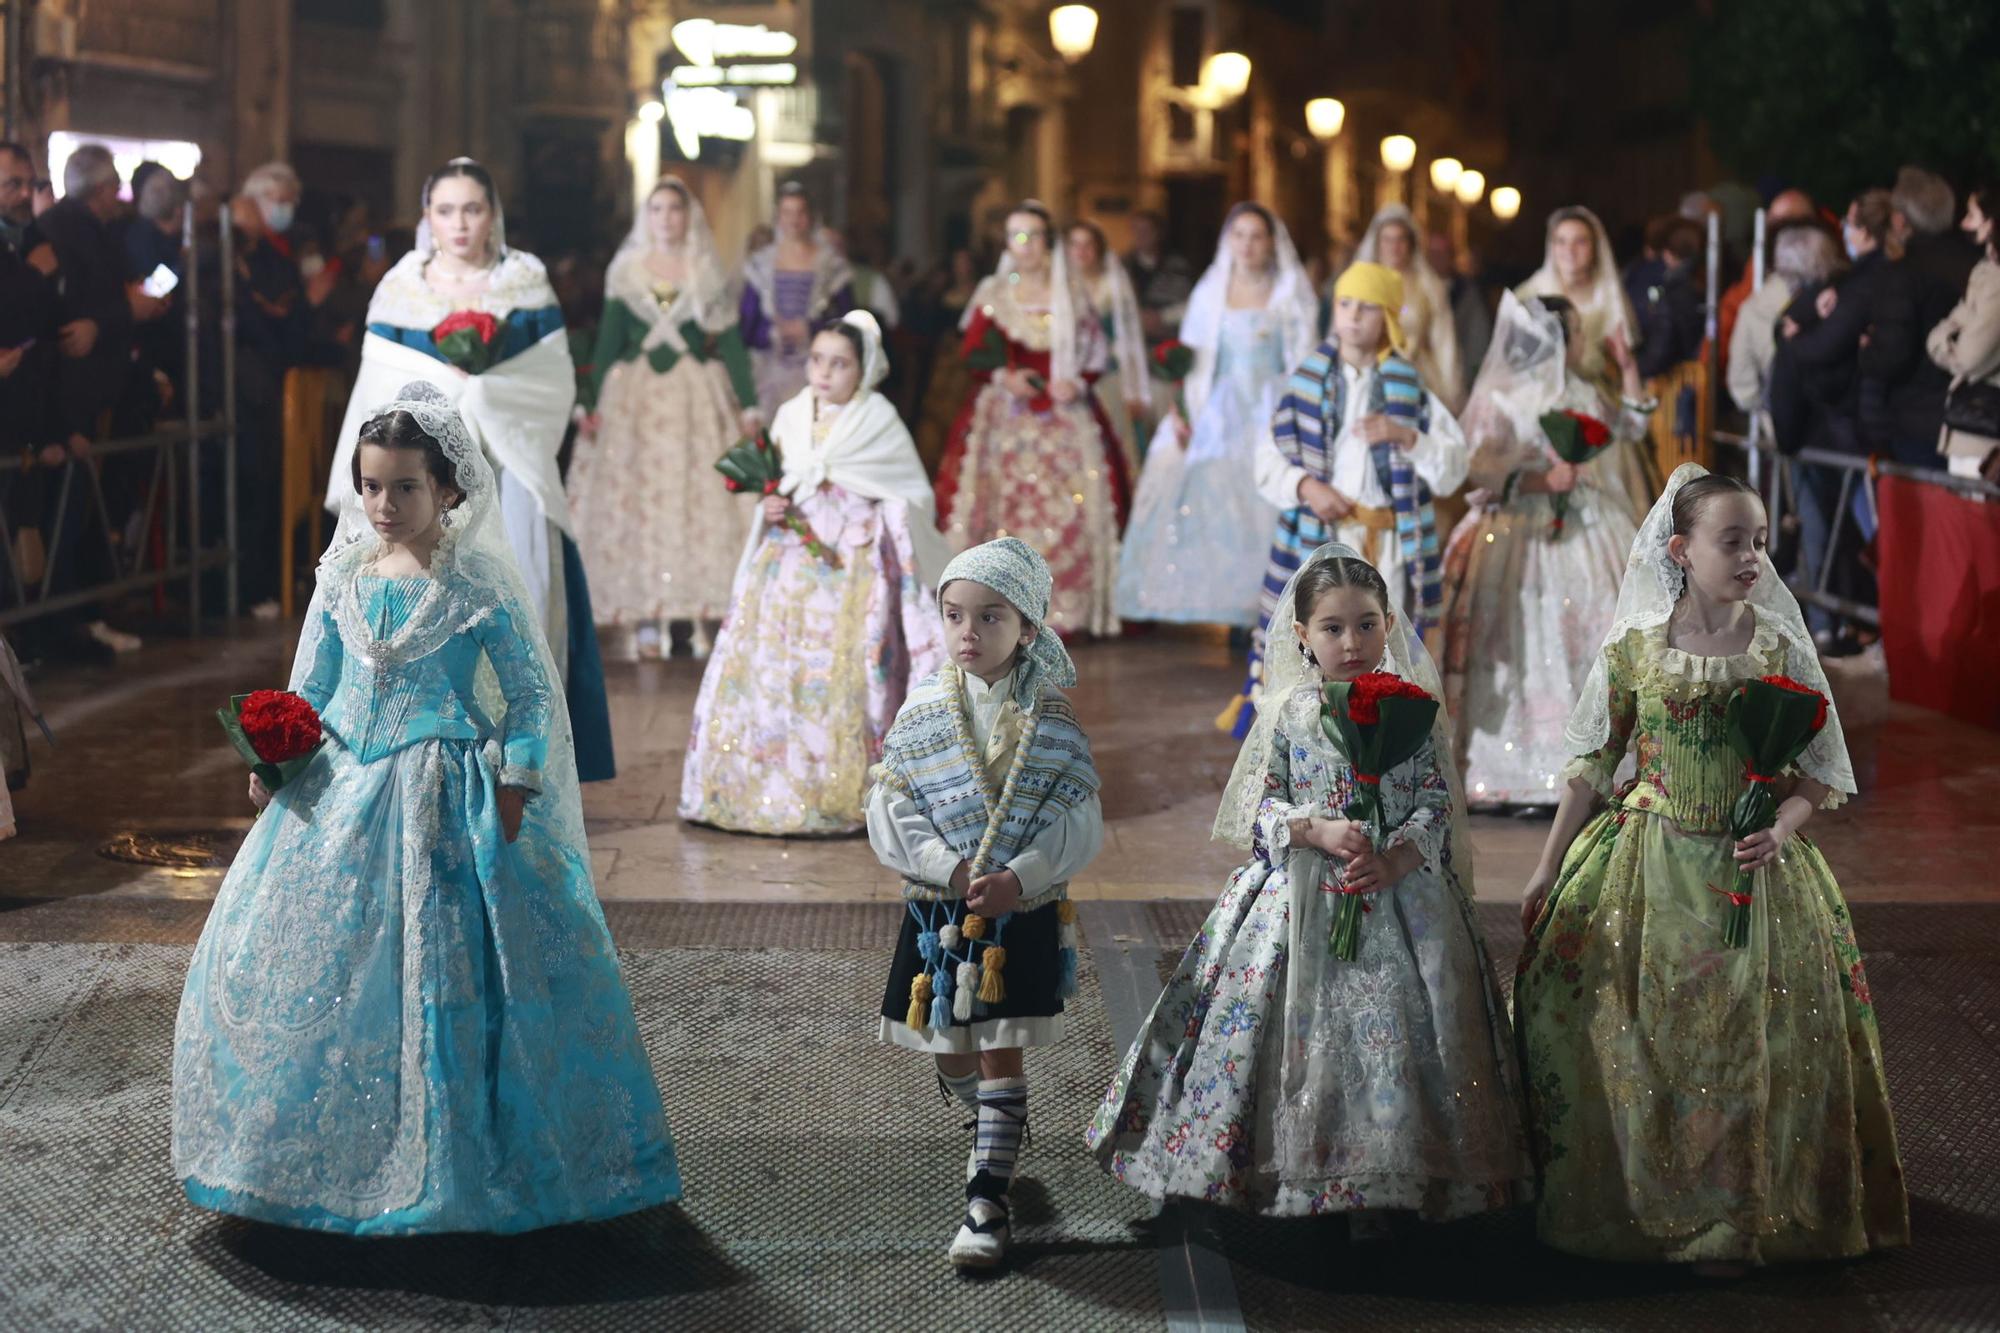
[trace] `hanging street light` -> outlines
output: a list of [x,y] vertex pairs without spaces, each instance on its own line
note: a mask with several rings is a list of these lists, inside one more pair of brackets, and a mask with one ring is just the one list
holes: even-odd
[[1522,201],[1520,191],[1511,186],[1500,186],[1492,191],[1489,202],[1493,213],[1498,220],[1505,222],[1513,220],[1519,213]]
[[1411,136],[1398,134],[1386,137],[1380,141],[1380,154],[1383,165],[1391,171],[1400,173],[1410,170],[1416,158],[1417,145]]
[[1432,160],[1429,166],[1430,178],[1434,188],[1442,193],[1451,194],[1464,169],[1462,164],[1457,158],[1443,157]]
[[1344,123],[1345,109],[1343,103],[1337,99],[1328,97],[1310,99],[1305,106],[1306,121],[1310,133],[1323,144],[1338,136]]
[[1064,4],[1056,7],[1049,13],[1049,26],[1052,45],[1066,63],[1074,64],[1088,54],[1093,48],[1099,24],[1099,15],[1095,9],[1086,4]]
[[1238,52],[1225,51],[1216,53],[1208,57],[1201,70],[1200,89],[1211,104],[1218,107],[1235,101],[1245,94],[1251,74],[1251,62],[1248,57]]
[[1485,176],[1477,170],[1467,169],[1461,172],[1455,184],[1455,195],[1461,203],[1470,206],[1479,202],[1485,190]]

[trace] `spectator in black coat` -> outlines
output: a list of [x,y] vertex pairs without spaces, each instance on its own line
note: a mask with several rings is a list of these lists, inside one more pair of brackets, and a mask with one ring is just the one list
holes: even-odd
[[1891,194],[1892,214],[1891,235],[1902,256],[1887,266],[1870,304],[1868,336],[1858,352],[1860,374],[1878,391],[1867,396],[1863,425],[1869,444],[1908,465],[1937,468],[1945,462],[1936,449],[1950,376],[1927,356],[1925,344],[1930,331],[1954,309],[1964,293],[1980,253],[1955,230],[1956,200],[1951,186],[1940,177],[1912,166],[1903,168]]
[[[55,254],[34,229],[32,211],[33,162],[24,146],[0,141],[0,450],[11,458],[24,449],[38,450],[62,439],[53,414],[55,367],[60,342]],[[58,448],[54,457],[60,463],[63,452]]]
[[1665,266],[1657,286],[1647,288],[1648,302],[1637,311],[1641,336],[1636,358],[1641,376],[1649,379],[1665,373],[1676,365],[1698,357],[1703,339],[1702,299],[1696,283],[1700,280],[1698,271],[1706,248],[1706,234],[1701,224],[1686,218],[1677,218],[1666,230],[1661,256]]

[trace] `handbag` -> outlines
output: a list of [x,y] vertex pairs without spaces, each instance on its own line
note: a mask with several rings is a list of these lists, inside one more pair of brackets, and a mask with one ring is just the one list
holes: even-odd
[[1944,408],[1943,424],[1951,431],[2000,440],[2000,384],[1981,380],[1958,383],[1947,392]]

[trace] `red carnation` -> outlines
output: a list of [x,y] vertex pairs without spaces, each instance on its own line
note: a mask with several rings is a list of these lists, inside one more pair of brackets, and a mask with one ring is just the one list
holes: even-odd
[[249,693],[238,715],[244,731],[260,759],[270,763],[282,763],[310,752],[323,739],[320,719],[310,705],[298,695],[283,691],[262,690]]
[[1811,687],[1784,675],[1769,675],[1761,678],[1763,683],[1797,693],[1814,695],[1819,701],[1812,727],[1815,733],[1822,729],[1826,721],[1828,704],[1823,694]]
[[1562,414],[1576,421],[1584,443],[1591,448],[1601,448],[1610,441],[1610,431],[1606,424],[1593,416],[1570,409],[1564,409]]
[[1352,681],[1348,695],[1348,717],[1358,725],[1375,725],[1379,723],[1379,704],[1382,699],[1397,697],[1430,700],[1430,695],[1418,686],[1391,673],[1371,672],[1360,675]]
[[440,353],[448,362],[469,374],[480,374],[493,363],[501,325],[496,317],[483,311],[465,310],[449,314],[432,329],[431,336]]

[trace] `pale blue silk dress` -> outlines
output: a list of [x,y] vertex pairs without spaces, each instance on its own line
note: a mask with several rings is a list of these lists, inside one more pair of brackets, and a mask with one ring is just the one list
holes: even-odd
[[[562,797],[542,789],[560,687],[548,678],[535,643],[468,580],[359,576],[348,578],[320,619],[318,645],[299,691],[321,712],[328,743],[305,773],[283,787],[254,825],[227,875],[193,956],[178,1016],[174,1057],[173,1158],[190,1200],[204,1208],[294,1226],[369,1236],[452,1231],[512,1232],[627,1213],[678,1198],[681,1186],[662,1103],[594,891],[570,763]],[[518,841],[504,841],[495,802],[500,784],[534,791]],[[389,642],[404,621],[428,618],[440,630],[378,660],[361,650]],[[505,707],[482,709],[475,683],[488,661]]]
[[1115,606],[1120,619],[1182,623],[1216,623],[1247,628],[1259,624],[1259,596],[1277,511],[1256,491],[1253,461],[1257,445],[1267,434],[1287,367],[1280,318],[1264,308],[1223,310],[1212,387],[1196,413],[1185,450],[1165,431],[1147,452],[1121,554]]

